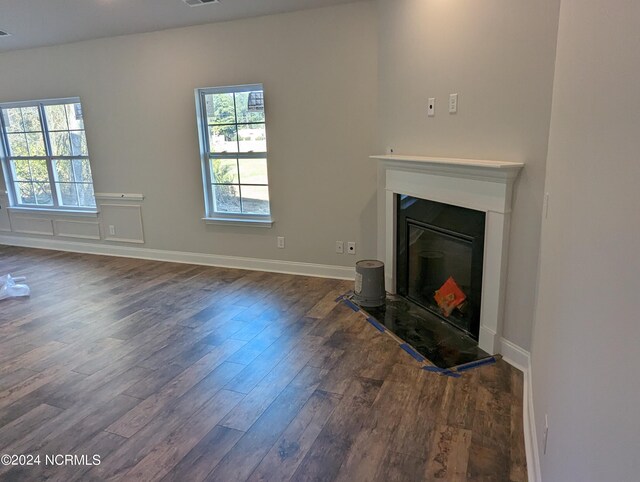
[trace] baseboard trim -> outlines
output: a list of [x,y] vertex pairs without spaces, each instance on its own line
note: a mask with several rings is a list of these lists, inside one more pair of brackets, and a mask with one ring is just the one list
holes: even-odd
[[541,482],[540,462],[538,449],[533,401],[532,381],[531,362],[530,353],[517,345],[503,338],[500,341],[502,358],[508,363],[523,372],[523,426],[528,476],[528,482]]
[[252,258],[175,251],[161,250],[146,248],[60,240],[7,235],[0,235],[0,244],[24,247],[91,254],[124,257],[150,260],[252,270],[299,275],[338,279],[353,280],[355,276],[354,268],[341,266]]
[[523,372],[523,427],[525,442],[525,447],[528,475],[528,482],[541,482],[540,462],[539,457],[537,441],[535,419],[533,404],[532,387],[531,364],[530,353],[519,346],[501,337],[500,342],[500,352],[506,362]]
[[529,482],[542,482],[541,470],[536,431],[536,427],[533,400],[531,364],[529,361],[528,369],[525,374],[523,400],[524,407],[523,408],[525,444]]
[[518,369],[524,373],[528,371],[530,355],[529,352],[517,345],[504,338],[500,338],[499,348],[499,352],[503,357],[506,362]]

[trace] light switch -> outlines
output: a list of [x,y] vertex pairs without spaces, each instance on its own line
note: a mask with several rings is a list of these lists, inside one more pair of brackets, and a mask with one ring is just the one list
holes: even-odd
[[449,95],[449,113],[457,113],[458,105],[458,93],[454,93]]
[[429,117],[433,117],[435,114],[435,98],[429,98],[428,101],[428,115]]

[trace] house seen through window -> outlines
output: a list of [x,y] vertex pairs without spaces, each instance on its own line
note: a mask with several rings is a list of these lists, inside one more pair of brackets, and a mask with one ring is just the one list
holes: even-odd
[[93,184],[81,104],[78,98],[4,104],[0,105],[0,121],[2,136],[2,159],[7,187],[14,206],[36,208],[86,210],[96,208]]
[[270,214],[267,161],[266,124],[262,84],[204,89],[197,90],[200,142],[201,144],[207,215],[212,217],[249,218],[268,218]]

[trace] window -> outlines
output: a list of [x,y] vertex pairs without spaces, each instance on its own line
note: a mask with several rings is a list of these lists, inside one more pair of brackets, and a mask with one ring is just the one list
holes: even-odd
[[270,209],[267,166],[267,149],[263,89],[261,84],[241,86],[201,89],[196,90],[199,131],[202,157],[207,217],[219,220],[231,219],[235,220],[239,219],[270,222]]
[[0,118],[3,152],[2,160],[6,182],[14,206],[36,208],[82,210],[95,209],[95,199],[81,104],[78,98],[4,104],[0,105]]

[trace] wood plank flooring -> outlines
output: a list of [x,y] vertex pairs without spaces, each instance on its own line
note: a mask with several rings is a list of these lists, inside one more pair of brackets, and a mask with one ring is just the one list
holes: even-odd
[[[0,246],[0,273],[26,277],[32,291],[31,298],[0,301],[0,454],[41,454],[40,466],[0,466],[0,479],[14,481],[48,480],[277,481],[526,481],[522,415],[522,374],[503,362],[470,371],[457,380],[422,371],[407,353],[334,298],[351,288],[350,282],[317,278]],[[45,464],[46,455],[100,456],[100,464]]]

